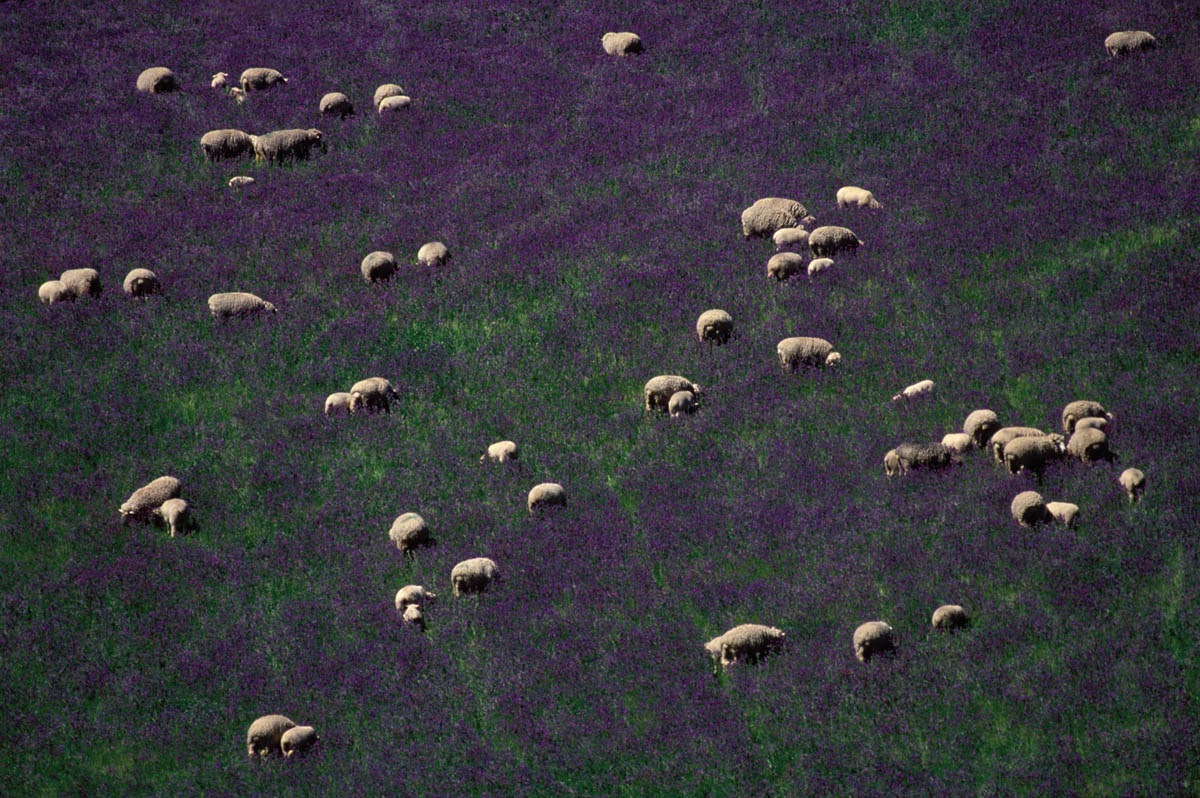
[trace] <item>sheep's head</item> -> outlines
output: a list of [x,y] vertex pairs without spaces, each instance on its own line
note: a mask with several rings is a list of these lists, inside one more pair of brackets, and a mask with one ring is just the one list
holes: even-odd
[[834,367],[840,364],[842,358],[839,352],[830,352],[825,361],[825,365],[829,367]]
[[[244,89],[237,87],[231,87],[229,90],[229,96],[236,100],[236,102],[240,104],[244,102],[246,94]],[[257,137],[252,136],[251,139],[255,139]]]
[[276,306],[272,303],[264,301],[263,306],[264,310],[273,313],[277,312]]

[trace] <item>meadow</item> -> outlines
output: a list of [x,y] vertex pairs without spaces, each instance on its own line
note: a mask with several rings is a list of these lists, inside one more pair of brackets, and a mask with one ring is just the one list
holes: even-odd
[[[1,3],[0,204],[0,531],[0,793],[11,795],[1200,795],[1200,433],[1200,19],[1192,2],[867,2],[633,4],[609,2],[103,3]],[[1040,486],[972,452],[958,469],[885,478],[882,455],[901,441],[939,440],[975,408],[993,408],[1003,423],[1057,430],[1063,404],[1096,398],[1114,414],[1115,465],[1054,464]],[[770,241],[741,239],[740,211],[762,196],[795,197],[823,224],[848,225],[866,244],[817,280],[766,281]],[[204,161],[199,136],[221,129],[321,128],[330,151],[290,166]],[[151,525],[122,526],[116,509],[132,490],[163,473],[181,478],[199,529],[175,540]],[[253,718],[276,711],[319,730],[322,748],[302,761],[249,762],[244,735]],[[787,652],[714,678],[703,642],[747,621],[783,628]],[[402,394],[391,415],[326,419],[324,397],[372,374],[390,378]],[[642,385],[655,374],[684,374],[706,389],[698,414],[675,420],[642,409]],[[1079,526],[1019,528],[1008,513],[1012,495],[1031,488],[1081,506]],[[838,370],[787,374],[778,367],[775,343],[795,334],[827,337],[844,356]],[[105,292],[94,302],[39,305],[37,285],[84,265],[99,269]],[[207,84],[212,73],[277,67],[290,83],[237,104]],[[452,597],[450,567],[475,555],[494,558],[506,582],[482,597]],[[205,298],[234,289],[255,292],[280,308],[270,317],[213,322]],[[886,619],[900,636],[898,655],[863,665],[852,656],[853,628]],[[386,538],[392,519],[411,510],[426,517],[439,544],[406,559]],[[410,582],[438,591],[424,636],[398,622],[391,597]],[[737,337],[719,349],[696,341],[695,318],[709,307],[732,313]],[[1158,51],[1110,60],[1103,37],[1126,27],[1154,32]],[[393,251],[404,265],[391,282],[366,286],[357,265],[370,250]],[[135,266],[155,270],[166,292],[141,303],[121,294],[120,281]],[[543,480],[565,485],[568,506],[530,518],[524,496]],[[935,635],[928,619],[941,603],[964,604],[974,621],[962,634]],[[414,98],[407,114],[379,119],[370,94],[395,81]],[[136,93],[140,70],[169,65],[184,83],[173,95]],[[883,211],[838,210],[833,194],[847,183],[872,189]],[[647,52],[618,60],[602,53],[601,34],[635,30]],[[509,437],[522,448],[517,468],[480,466],[487,444]],[[1146,500],[1130,506],[1115,480],[1126,465],[1146,471]],[[359,113],[343,121],[317,115],[320,96],[345,91]],[[418,246],[442,239],[454,257],[437,271],[414,266]],[[888,398],[926,376],[938,384],[930,401],[897,407]],[[247,191],[225,185],[237,173],[257,178]]]

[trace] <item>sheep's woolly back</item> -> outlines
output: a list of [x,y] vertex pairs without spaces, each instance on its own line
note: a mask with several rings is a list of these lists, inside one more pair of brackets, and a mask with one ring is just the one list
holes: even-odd
[[800,336],[782,339],[777,345],[777,354],[783,367],[794,371],[801,366],[820,367],[833,364],[832,356],[837,354],[829,341],[821,338]]
[[166,93],[174,91],[180,87],[177,77],[168,67],[150,67],[140,73],[136,82],[137,91],[152,93]]
[[863,243],[850,229],[840,226],[823,226],[815,229],[808,236],[809,247],[814,257],[831,257],[842,251],[855,252]]
[[312,726],[294,726],[283,733],[280,739],[280,746],[284,757],[299,757],[305,755],[320,739]]
[[1031,526],[1036,523],[1050,520],[1050,516],[1043,498],[1040,494],[1034,491],[1025,491],[1016,495],[1011,502],[1010,508],[1013,518],[1022,526]]
[[934,611],[931,621],[933,628],[942,631],[951,631],[964,628],[969,624],[969,617],[962,605],[941,605]]
[[263,90],[289,82],[279,71],[272,68],[248,68],[241,74],[239,82],[243,91]]
[[189,506],[186,500],[179,498],[172,498],[163,502],[153,513],[163,519],[168,525],[170,537],[174,537],[187,526],[190,518]]
[[806,219],[810,218],[806,208],[800,203],[791,199],[776,197],[768,197],[757,200],[742,212],[741,221],[744,238],[759,237],[769,237],[782,228],[797,227]]
[[705,645],[705,649],[715,660],[719,657],[720,665],[725,666],[735,663],[754,663],[767,654],[780,650],[785,645],[786,635],[781,629],[760,624],[741,624],[730,629]]
[[882,621],[872,621],[860,625],[854,631],[852,639],[855,656],[862,662],[868,662],[875,655],[894,651],[896,647],[894,632],[890,625]]
[[97,270],[92,268],[79,268],[64,271],[60,276],[59,280],[76,299],[83,298],[84,296],[97,297],[101,294],[102,288]]
[[257,159],[272,162],[291,159],[300,160],[307,159],[314,148],[325,149],[324,137],[320,130],[312,128],[310,129],[289,129],[274,131],[252,138],[253,150]]
[[1103,431],[1093,428],[1076,429],[1067,444],[1067,452],[1072,456],[1084,462],[1090,462],[1102,459],[1111,459],[1107,436]]
[[483,557],[478,557],[459,562],[454,566],[451,572],[451,580],[455,595],[486,592],[490,588],[491,584],[499,578],[500,572],[495,562],[489,558]]
[[719,345],[724,344],[729,340],[733,330],[733,317],[723,309],[710,309],[702,313],[698,318],[696,324],[696,331],[700,341],[709,341]]
[[158,477],[147,484],[135,490],[119,508],[120,514],[124,517],[135,517],[146,518],[154,510],[161,506],[165,501],[178,497],[181,491],[181,481],[170,475]]
[[990,440],[996,431],[1000,429],[1001,425],[995,412],[988,409],[977,409],[968,414],[963,425],[963,432],[971,437],[976,447],[983,448]]
[[57,302],[68,301],[74,301],[76,297],[72,291],[60,280],[53,280],[45,282],[39,286],[38,293],[39,301],[45,304],[53,304]]
[[444,264],[450,257],[449,251],[445,244],[440,241],[435,241],[424,244],[420,247],[417,254],[417,261],[419,265],[431,267],[440,266]]
[[671,396],[668,403],[668,412],[671,417],[676,417],[682,415],[694,413],[696,405],[694,394],[689,391],[679,391]]
[[384,251],[374,251],[365,256],[362,260],[360,266],[360,271],[365,282],[370,283],[388,279],[397,271],[397,261],[392,253]]
[[1145,489],[1146,481],[1146,476],[1140,469],[1134,468],[1127,468],[1122,472],[1118,478],[1118,482],[1126,492],[1130,502],[1135,502],[1140,500],[1141,496]]
[[940,442],[954,453],[961,454],[972,448],[973,444],[971,436],[962,432],[957,433],[947,433]]
[[1015,474],[1023,468],[1040,474],[1048,462],[1061,458],[1065,450],[1063,437],[1056,434],[1041,436],[1029,436],[1019,437],[1009,442],[1004,448],[1004,461],[1010,473]]
[[496,463],[502,463],[518,459],[518,453],[517,445],[512,440],[505,440],[493,443],[489,445],[484,455],[480,456],[480,463],[489,460]]
[[134,268],[127,274],[123,282],[123,289],[126,294],[136,297],[146,296],[159,292],[160,286],[157,276],[151,270],[143,268]]
[[1100,403],[1090,400],[1076,400],[1067,404],[1062,411],[1062,419],[1063,433],[1069,436],[1074,433],[1076,425],[1083,418],[1097,418],[1111,420],[1111,416]]
[[557,483],[546,482],[534,486],[529,492],[527,499],[527,507],[530,513],[534,512],[535,508],[554,505],[566,505],[565,491],[562,485]]
[[807,273],[810,278],[834,266],[834,261],[829,258],[815,258],[808,264]]
[[261,311],[276,312],[274,305],[251,293],[243,292],[228,292],[211,295],[208,300],[208,306],[211,314],[215,317],[220,318],[257,313]]
[[1067,527],[1072,527],[1077,519],[1079,512],[1079,508],[1076,504],[1065,502],[1047,502],[1046,509],[1052,518]]
[[631,32],[607,32],[601,37],[602,47],[605,53],[609,55],[622,57],[630,54],[643,53],[643,46],[639,36]]
[[351,102],[345,94],[340,92],[332,92],[323,95],[319,102],[319,112],[323,115],[337,116],[341,118],[354,115],[355,111]]
[[839,189],[836,194],[836,201],[839,208],[852,207],[864,207],[874,209],[882,209],[882,204],[878,202],[870,191],[856,186],[846,186]]
[[405,90],[399,85],[392,83],[387,83],[379,86],[375,91],[373,97],[373,104],[377,109],[383,100],[389,97],[405,95]]
[[429,528],[424,518],[415,512],[409,512],[396,517],[389,531],[389,537],[401,551],[409,552],[419,546],[429,542]]
[[329,395],[326,399],[324,405],[324,414],[328,416],[339,414],[348,415],[350,411],[352,399],[352,394],[348,392],[336,392]]
[[931,379],[926,379],[907,386],[896,395],[892,397],[893,401],[898,401],[902,399],[911,399],[932,394],[935,384]]
[[[945,445],[940,442],[928,442],[926,443],[902,443],[888,454],[894,453],[901,473],[911,470],[920,469],[935,469],[944,468],[952,464],[951,450]],[[885,468],[887,463],[885,458]]]
[[253,137],[243,131],[236,129],[220,129],[207,132],[200,139],[200,147],[209,161],[223,160],[251,154],[254,150]]
[[281,741],[283,734],[298,725],[285,716],[277,714],[270,714],[258,718],[249,726],[246,738],[248,755],[252,757],[258,756],[263,757],[274,755],[282,755]]
[[997,462],[1003,462],[1005,447],[1011,442],[1021,437],[1044,436],[1044,432],[1037,428],[1013,426],[1015,427],[1004,427],[996,431],[991,437],[989,443],[992,449],[994,457]]
[[430,603],[436,599],[436,594],[428,591],[422,586],[418,585],[406,585],[397,591],[395,598],[395,606],[397,610],[401,610],[410,605],[415,604]]
[[411,105],[411,97],[402,95],[384,97],[378,105],[378,113],[382,115],[386,113],[395,113],[403,111]]
[[670,397],[679,391],[687,390],[698,396],[702,393],[699,387],[686,378],[676,375],[660,375],[650,379],[644,386],[643,395],[646,409],[668,412]]
[[786,227],[776,230],[772,235],[772,239],[777,251],[790,247],[796,247],[805,246],[807,243],[809,232],[802,227]]
[[769,278],[773,278],[778,281],[783,281],[802,271],[804,267],[803,258],[798,252],[777,252],[769,258],[767,264],[767,274]]
[[1140,30],[1116,31],[1105,38],[1104,45],[1106,50],[1110,56],[1122,55],[1144,50],[1155,49],[1158,45],[1158,41],[1153,35],[1146,31]]

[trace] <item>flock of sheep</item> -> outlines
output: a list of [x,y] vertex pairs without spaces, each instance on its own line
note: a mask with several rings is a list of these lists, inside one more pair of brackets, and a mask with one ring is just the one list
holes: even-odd
[[[1046,434],[1033,427],[1003,427],[992,410],[978,409],[967,415],[961,432],[947,434],[940,442],[903,443],[883,455],[888,478],[917,470],[947,468],[969,449],[987,449],[1013,475],[1025,470],[1040,479],[1048,463],[1070,456],[1086,463],[1114,459],[1105,433],[1114,418],[1099,403],[1083,399],[1068,404],[1062,412],[1063,434]],[[825,226],[808,229],[816,220],[797,200],[769,196],[756,201],[740,215],[744,239],[771,237],[777,252],[767,261],[767,276],[781,282],[804,270],[812,277],[834,266],[833,256],[855,252],[864,243],[846,227]],[[239,130],[225,129],[207,132],[199,142],[206,159],[213,161],[253,154],[258,161],[304,160],[327,144],[319,129],[280,130],[254,136]],[[180,497],[182,482],[173,476],[162,476],[135,490],[119,508],[122,521],[161,519],[173,536],[194,526],[188,502]],[[714,672],[735,663],[752,663],[784,648],[786,633],[777,628],[754,623],[737,625],[702,646],[712,659]],[[271,714],[256,719],[247,731],[247,753],[252,757],[304,755],[320,738],[311,726],[300,726],[283,715]],[[387,412],[401,394],[387,378],[372,376],[326,398],[325,415]],[[644,408],[676,417],[696,412],[703,392],[698,385],[679,375],[658,375],[644,384]],[[828,340],[798,335],[780,340],[775,351],[783,368],[788,369],[836,367],[842,357]],[[1012,500],[1011,515],[1022,526],[1055,520],[1071,527],[1079,515],[1078,505],[1045,501],[1036,491],[1023,491]],[[72,269],[38,287],[39,301],[50,304],[100,295],[99,273],[89,269]],[[502,578],[495,561],[478,556],[455,564],[450,575],[454,596],[485,593]],[[877,620],[858,625],[851,637],[853,653],[863,663],[897,649],[897,636],[888,622]],[[289,80],[275,69],[251,68],[242,73],[237,86],[230,86],[227,72],[214,74],[211,85],[243,103],[248,93],[285,85]],[[434,542],[424,517],[411,511],[395,518],[388,537],[405,555]],[[248,292],[212,294],[207,303],[213,318],[277,311],[274,305]],[[424,607],[432,603],[437,595],[421,585],[405,585],[395,594],[395,607],[403,621],[425,631]],[[722,309],[709,309],[698,317],[695,327],[699,341],[722,346],[734,336],[734,318]],[[1113,57],[1158,46],[1154,37],[1143,31],[1121,31],[1106,37],[1105,50]],[[367,284],[390,278],[398,268],[394,254],[378,251],[364,256],[359,269]],[[138,91],[162,94],[177,90],[181,83],[170,69],[154,66],[137,76]],[[525,503],[529,512],[566,504],[566,492],[559,483],[541,483],[530,489]],[[122,287],[129,296],[145,297],[162,291],[156,274],[138,267],[127,274]],[[377,89],[372,100],[379,114],[400,111],[412,102],[399,85],[386,83]],[[624,56],[644,52],[640,38],[631,32],[609,32],[600,40],[607,55]],[[834,196],[839,208],[883,209],[883,205],[867,189],[845,185]],[[932,613],[932,628],[946,632],[967,627],[970,617],[961,605],[942,605]],[[344,118],[356,112],[345,93],[325,93],[317,107],[322,115]],[[508,440],[491,443],[479,462],[505,464],[518,459],[517,444]],[[1139,500],[1147,484],[1143,471],[1129,467],[1117,479],[1131,502]],[[437,267],[450,257],[446,245],[437,241],[422,246],[417,255],[418,264]],[[892,401],[912,401],[933,393],[935,382],[925,379],[903,388]],[[253,177],[232,177],[230,186],[250,185]],[[806,246],[812,257],[806,267],[798,249]]]

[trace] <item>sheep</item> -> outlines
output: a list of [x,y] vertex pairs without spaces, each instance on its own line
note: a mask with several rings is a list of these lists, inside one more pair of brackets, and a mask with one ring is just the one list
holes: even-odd
[[229,179],[228,184],[230,187],[237,188],[253,185],[256,181],[252,176],[234,176]]
[[231,87],[228,92],[229,96],[234,99],[239,105],[244,103],[246,94],[245,91],[238,87]]
[[814,257],[831,257],[842,251],[856,252],[858,247],[863,246],[863,242],[848,228],[837,226],[823,226],[817,228],[810,233],[808,239],[809,248]]
[[783,228],[796,227],[812,218],[802,204],[794,200],[776,197],[760,198],[741,213],[743,237],[746,241],[751,237],[762,238],[773,236],[775,232]]
[[1076,504],[1065,502],[1047,502],[1045,506],[1047,511],[1052,519],[1069,528],[1074,526],[1079,514],[1079,508]]
[[419,514],[412,512],[402,514],[395,519],[389,531],[389,538],[401,552],[409,554],[419,547],[432,544],[428,526],[424,518]]
[[59,280],[76,299],[88,296],[95,298],[101,294],[102,288],[97,270],[93,268],[78,268],[64,271],[60,276]]
[[154,510],[158,508],[167,500],[177,498],[181,491],[181,481],[174,476],[161,476],[134,491],[125,502],[120,505],[119,510],[123,524],[127,523],[130,519],[149,520]]
[[399,85],[392,83],[387,83],[379,86],[375,91],[373,97],[373,105],[378,109],[382,101],[389,97],[405,95],[405,90]]
[[954,454],[962,454],[972,448],[973,442],[971,436],[966,433],[960,432],[958,433],[949,433],[944,436],[941,443],[949,449]]
[[567,505],[565,491],[562,484],[547,482],[536,485],[530,489],[527,499],[527,508],[531,516],[539,508],[553,505],[562,506]]
[[360,271],[365,282],[369,284],[389,279],[397,270],[397,261],[392,253],[384,251],[373,251],[363,258],[360,265]]
[[403,610],[402,619],[405,623],[416,626],[420,631],[424,632],[426,628],[426,624],[424,614],[419,604],[410,604]]
[[992,435],[989,441],[996,462],[1004,463],[1004,450],[1008,443],[1021,437],[1040,436],[1046,435],[1038,428],[1013,426],[1001,428]]
[[896,402],[903,400],[913,400],[922,397],[930,396],[933,392],[936,385],[931,379],[925,379],[907,386],[898,393],[892,397],[891,401]]
[[267,302],[252,293],[242,292],[225,292],[211,295],[208,299],[208,307],[214,319],[222,319],[234,316],[242,316],[256,314],[260,312],[277,313],[277,308],[273,303]]
[[212,162],[224,159],[229,159],[252,154],[254,150],[254,137],[238,129],[218,129],[207,132],[201,137],[199,145],[208,161]]
[[1118,477],[1118,482],[1125,491],[1131,504],[1140,501],[1141,497],[1144,492],[1146,484],[1146,478],[1144,473],[1139,469],[1130,467],[1124,470]]
[[248,93],[253,90],[262,91],[287,83],[288,79],[275,69],[269,68],[248,68],[241,73],[239,83],[242,91]]
[[1108,418],[1094,417],[1086,417],[1078,420],[1075,425],[1075,431],[1088,428],[1097,429],[1108,434],[1110,422]]
[[369,377],[355,383],[350,390],[352,396],[350,411],[355,414],[360,409],[364,409],[368,412],[380,410],[390,414],[390,402],[394,400],[399,401],[400,395],[390,381],[381,377]]
[[671,396],[680,391],[690,391],[697,397],[702,395],[702,391],[698,385],[683,377],[675,375],[660,375],[650,379],[645,385],[643,391],[645,409],[667,413]]
[[228,89],[229,87],[228,81],[229,77],[228,73],[224,72],[218,72],[212,76],[210,84],[211,88],[216,89]]
[[499,463],[504,463],[518,459],[518,449],[516,444],[510,440],[503,440],[489,445],[486,451],[480,458],[480,463],[484,463],[488,461]]
[[741,624],[730,629],[724,633],[704,644],[704,648],[712,659],[714,676],[718,673],[718,668],[723,669],[732,664],[739,663],[754,664],[766,655],[782,650],[786,644],[786,633],[777,628],[759,624]]
[[830,268],[834,265],[834,261],[829,258],[817,258],[810,261],[807,268],[807,273],[810,279],[814,278],[818,274]]
[[403,111],[411,105],[411,97],[402,96],[391,96],[383,98],[378,105],[378,114],[381,116],[387,113],[398,113]]
[[722,345],[728,342],[733,332],[733,319],[729,313],[721,309],[708,309],[698,317],[696,324],[696,331],[700,342],[710,342],[718,345]]
[[1109,449],[1107,435],[1099,429],[1089,428],[1075,431],[1067,443],[1067,453],[1085,463],[1089,463],[1098,460],[1115,461],[1116,455]]
[[643,52],[644,48],[639,36],[631,32],[610,32],[605,33],[601,38],[602,47],[606,55],[622,57],[632,54],[639,54]]
[[767,273],[768,279],[773,278],[777,281],[783,281],[803,271],[803,257],[797,253],[791,252],[780,252],[771,256],[767,262]]
[[324,405],[324,414],[328,417],[336,415],[351,415],[352,394],[348,392],[336,392],[329,395],[326,399]]
[[288,129],[275,131],[252,138],[255,161],[280,162],[290,159],[306,160],[314,147],[326,153],[327,149],[322,132],[314,128],[309,129]]
[[397,591],[395,598],[395,606],[398,611],[404,609],[410,605],[428,602],[432,603],[437,598],[437,594],[426,590],[423,586],[417,585],[406,585]]
[[786,227],[776,230],[772,235],[772,239],[778,252],[790,247],[806,247],[809,233],[805,228],[797,226],[795,227]]
[[1034,491],[1025,491],[1016,495],[1011,502],[1010,508],[1013,518],[1023,527],[1030,527],[1040,522],[1049,522],[1053,520],[1042,496]]
[[1107,53],[1112,57],[1158,48],[1158,40],[1149,32],[1142,30],[1128,30],[1115,32],[1106,37],[1104,44]]
[[939,607],[934,611],[931,621],[933,628],[939,631],[953,631],[968,627],[970,620],[963,606],[946,604]]
[[491,559],[484,557],[478,557],[459,562],[454,566],[451,572],[451,580],[454,595],[473,594],[486,592],[492,585],[500,580],[501,576],[496,563]]
[[976,448],[982,448],[988,445],[994,433],[1000,429],[1001,425],[995,412],[988,409],[977,409],[968,414],[964,422],[962,431],[970,436]]
[[889,477],[906,473],[911,470],[924,469],[940,469],[955,464],[951,450],[945,445],[939,442],[927,443],[903,443],[886,453],[884,457],[885,474]]
[[193,520],[188,502],[181,498],[172,498],[165,501],[158,507],[151,511],[152,515],[166,523],[169,530],[169,537],[174,538],[180,531],[186,531],[193,527]]
[[278,754],[282,756],[281,738],[285,733],[298,725],[285,716],[277,714],[270,714],[258,718],[249,726],[246,739],[248,755],[252,757],[265,757]]
[[158,293],[161,289],[160,283],[156,275],[151,270],[144,268],[134,268],[125,276],[123,283],[123,289],[126,294],[132,297],[143,297]]
[[795,370],[801,366],[818,368],[827,366],[832,367],[840,364],[841,354],[833,350],[833,344],[822,338],[800,336],[786,338],[777,343],[777,354],[784,369]]
[[305,755],[320,741],[320,737],[311,726],[294,726],[282,734],[280,741],[280,747],[284,758],[299,758]]
[[420,247],[417,254],[417,262],[419,266],[435,267],[444,265],[451,257],[448,249],[445,244],[439,241],[434,241],[425,244]]
[[1019,437],[1009,442],[1004,448],[1004,462],[1010,474],[1016,474],[1022,469],[1026,469],[1035,475],[1040,482],[1046,466],[1049,462],[1062,459],[1066,451],[1065,440],[1060,434],[1051,434],[1043,436],[1029,436]]
[[1074,433],[1078,421],[1088,417],[1102,418],[1110,423],[1114,420],[1112,414],[1108,413],[1100,403],[1090,400],[1077,400],[1069,403],[1063,408],[1062,415],[1063,434],[1070,436]]
[[353,105],[349,99],[344,93],[338,92],[332,92],[323,95],[319,102],[319,113],[326,116],[337,116],[342,119],[356,114]]
[[875,655],[893,652],[897,649],[897,642],[892,627],[884,621],[870,621],[862,624],[855,629],[852,639],[854,654],[860,662],[867,663]]
[[166,67],[152,67],[146,69],[139,74],[136,83],[137,91],[159,94],[172,92],[180,88],[180,84],[174,72]]
[[671,417],[675,417],[686,414],[690,415],[695,412],[697,406],[694,394],[689,391],[679,391],[671,396],[668,403],[668,412]]
[[839,208],[856,207],[866,207],[872,209],[880,209],[884,206],[877,201],[870,191],[854,186],[844,186],[836,191],[836,201]]
[[53,304],[57,302],[69,301],[72,302],[76,299],[75,294],[60,280],[53,280],[45,282],[39,286],[38,293],[39,301],[44,304]]

